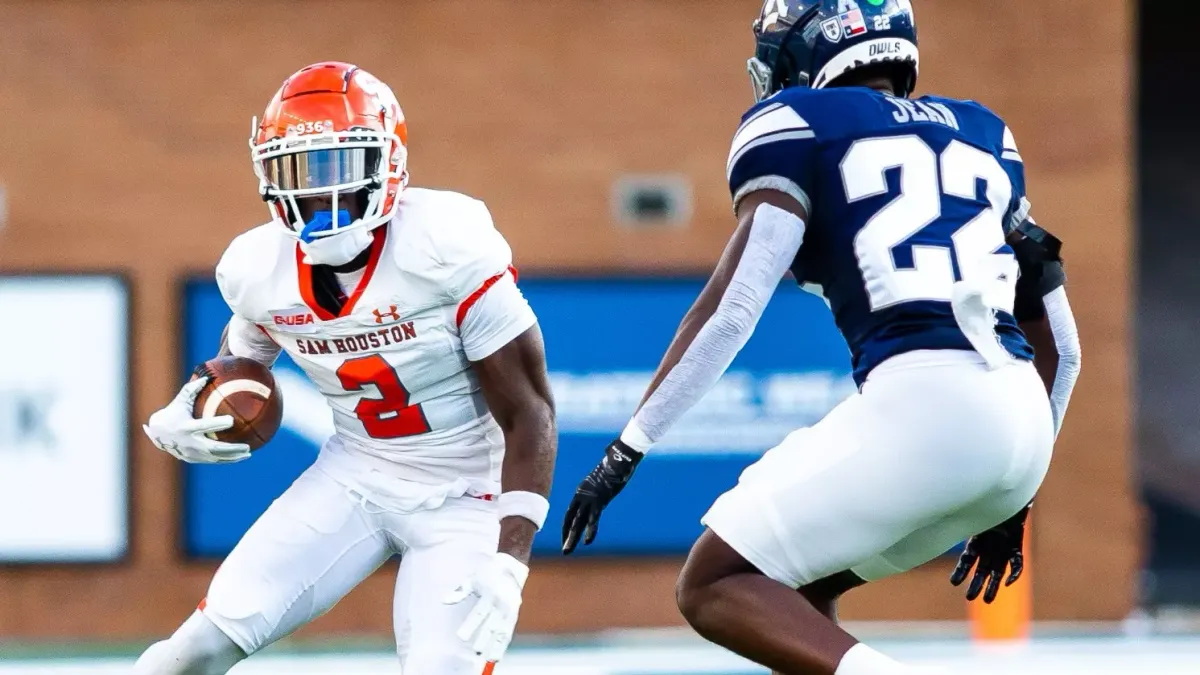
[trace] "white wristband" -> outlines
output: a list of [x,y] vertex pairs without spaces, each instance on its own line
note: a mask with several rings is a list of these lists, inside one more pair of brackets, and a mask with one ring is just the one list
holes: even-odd
[[653,444],[653,440],[637,425],[636,418],[631,419],[620,435],[620,440],[630,448],[644,455],[650,448]]
[[515,516],[524,517],[535,525],[540,532],[547,517],[549,509],[549,503],[545,496],[527,491],[511,491],[502,493],[498,500],[498,518],[502,520],[507,517]]

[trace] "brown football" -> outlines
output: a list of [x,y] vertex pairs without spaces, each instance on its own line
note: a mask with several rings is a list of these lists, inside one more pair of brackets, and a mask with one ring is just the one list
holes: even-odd
[[282,397],[271,371],[268,367],[252,359],[224,355],[208,361],[196,369],[196,376],[206,376],[210,379],[196,397],[193,414],[198,419],[227,415],[233,416],[234,423],[230,429],[208,434],[210,438],[224,442],[248,444],[252,450],[260,448],[272,438],[281,426],[282,416]]

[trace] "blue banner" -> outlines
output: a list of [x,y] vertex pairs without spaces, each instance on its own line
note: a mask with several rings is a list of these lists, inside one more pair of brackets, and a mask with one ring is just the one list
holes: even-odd
[[[584,554],[677,554],[686,552],[700,532],[699,518],[718,495],[734,485],[741,470],[794,429],[812,424],[853,390],[846,347],[824,302],[786,281],[777,291],[755,333],[722,380],[644,461],[636,478],[606,512],[595,544],[582,550]],[[521,287],[539,318],[546,342],[547,358],[557,405],[560,442],[549,520],[534,544],[537,554],[558,554],[561,518],[578,483],[602,456],[603,449],[629,419],[683,316],[703,287],[703,278],[522,278]],[[276,367],[276,377],[284,392],[284,427],[273,441],[246,462],[225,466],[186,466],[185,547],[190,556],[225,556],[253,521],[311,462],[333,427],[321,396],[285,356]],[[229,313],[213,281],[196,281],[185,285],[184,372],[214,354]]]

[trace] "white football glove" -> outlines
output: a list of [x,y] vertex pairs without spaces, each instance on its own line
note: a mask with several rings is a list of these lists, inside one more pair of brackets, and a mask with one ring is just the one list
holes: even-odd
[[483,656],[486,661],[495,663],[500,660],[511,642],[517,623],[523,588],[530,569],[524,564],[508,554],[498,553],[487,563],[443,601],[447,604],[456,604],[472,597],[478,598],[472,610],[457,632],[458,638],[471,645],[476,654]]
[[240,461],[251,456],[248,444],[220,442],[205,435],[228,429],[233,425],[233,418],[227,415],[204,419],[195,419],[193,413],[195,399],[209,378],[201,377],[186,384],[167,406],[151,415],[147,424],[143,425],[144,431],[156,447],[182,461],[190,463],[226,463]]

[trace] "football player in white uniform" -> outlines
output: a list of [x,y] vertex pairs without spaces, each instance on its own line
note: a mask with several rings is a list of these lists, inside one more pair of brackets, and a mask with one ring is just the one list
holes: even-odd
[[[217,283],[233,312],[220,352],[271,363],[285,350],[328,399],[336,430],[313,465],[267,509],[221,565],[200,608],[168,639],[151,646],[137,662],[135,673],[221,675],[236,663],[321,615],[393,555],[401,559],[393,605],[397,648],[404,675],[478,675],[503,655],[515,628],[533,537],[545,519],[556,447],[555,418],[537,319],[516,285],[510,250],[482,202],[457,193],[407,187],[405,118],[391,89],[365,71],[345,63],[318,63],[296,72],[276,93],[250,139],[253,164],[273,221],[236,237],[216,268]],[[230,419],[193,420],[192,403],[204,379],[191,381],[167,407],[152,415],[145,429],[156,446],[186,462],[235,462],[249,457],[247,446],[218,442],[205,435],[229,427]]]

